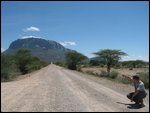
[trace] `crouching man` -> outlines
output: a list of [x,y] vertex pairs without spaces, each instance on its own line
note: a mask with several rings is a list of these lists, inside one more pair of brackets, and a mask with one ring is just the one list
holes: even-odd
[[135,89],[135,91],[128,94],[127,97],[128,98],[132,101],[130,102],[134,101],[137,106],[140,107],[144,107],[145,106],[143,102],[143,98],[145,98],[147,94],[145,90],[145,88],[144,84],[140,79],[139,77],[135,75],[136,76],[131,77],[124,75],[122,76],[124,77],[131,81],[132,82],[133,82]]

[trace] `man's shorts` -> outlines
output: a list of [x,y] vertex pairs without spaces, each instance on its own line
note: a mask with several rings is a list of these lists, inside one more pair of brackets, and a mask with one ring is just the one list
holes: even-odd
[[[146,92],[139,91],[139,93],[135,96],[133,97],[133,101],[137,103],[139,103],[142,99],[146,97],[147,93],[146,95]],[[127,97],[127,98],[131,99],[134,93],[135,92],[132,92],[128,94]]]

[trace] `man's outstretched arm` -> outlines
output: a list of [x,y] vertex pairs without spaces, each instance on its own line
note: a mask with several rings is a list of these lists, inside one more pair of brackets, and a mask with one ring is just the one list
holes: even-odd
[[134,80],[132,78],[128,76],[123,74],[122,76],[126,78],[127,79],[132,82]]

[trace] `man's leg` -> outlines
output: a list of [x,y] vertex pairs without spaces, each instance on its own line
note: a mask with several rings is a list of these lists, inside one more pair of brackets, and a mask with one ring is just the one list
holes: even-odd
[[133,96],[133,102],[134,100],[135,104],[139,104],[139,98],[137,94],[134,98]]
[[146,96],[144,93],[139,93],[138,97],[139,99],[140,106],[138,107],[144,107],[145,106],[143,102],[143,98],[147,97]]
[[[138,96],[136,95],[133,99],[133,101],[136,103],[134,104],[139,104],[138,100]],[[128,94],[127,97],[127,98],[131,100],[132,96],[133,96],[134,92],[132,92]]]

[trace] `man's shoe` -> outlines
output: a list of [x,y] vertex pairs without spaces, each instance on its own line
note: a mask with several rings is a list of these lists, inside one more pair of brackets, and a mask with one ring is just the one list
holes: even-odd
[[143,104],[139,104],[139,108],[145,107],[145,105]]

